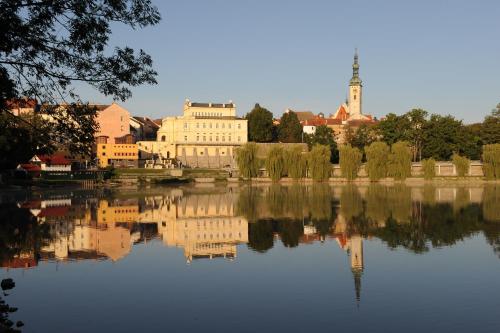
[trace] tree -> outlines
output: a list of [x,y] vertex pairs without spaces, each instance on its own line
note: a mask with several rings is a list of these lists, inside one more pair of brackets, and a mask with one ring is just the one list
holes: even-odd
[[[35,99],[42,104],[43,112],[50,123],[50,135],[53,139],[49,142],[32,142],[33,147],[47,150],[54,149],[60,141],[73,153],[90,153],[93,142],[93,136],[96,129],[95,116],[97,110],[84,103],[75,91],[75,83],[82,82],[87,83],[106,96],[112,96],[116,99],[125,100],[131,96],[131,87],[146,83],[156,84],[155,77],[157,73],[153,70],[151,57],[141,50],[137,52],[128,47],[118,47],[112,48],[108,45],[112,24],[123,24],[134,29],[157,24],[160,20],[160,15],[156,7],[152,5],[150,0],[83,1],[75,0],[30,1],[13,0],[0,2],[0,83],[0,113],[5,113],[12,119],[5,125],[9,128],[18,128],[18,123],[9,111],[8,100],[22,96]],[[33,132],[40,132],[44,130],[27,123]],[[65,103],[64,109],[58,106]]]
[[280,142],[291,143],[295,143],[302,142],[302,127],[295,112],[290,111],[284,113],[281,118],[280,123],[278,127],[278,138]]
[[273,146],[268,152],[265,163],[266,169],[270,178],[274,181],[279,181],[283,175],[285,167],[284,152],[282,146]]
[[330,176],[331,172],[330,153],[330,147],[323,145],[314,145],[310,153],[310,159],[308,165],[310,174],[312,179],[318,181],[327,180]]
[[362,161],[362,154],[360,150],[347,144],[340,146],[340,159],[339,159],[342,176],[349,180],[352,180],[356,178]]
[[409,127],[407,133],[407,139],[411,146],[412,153],[412,157],[413,161],[421,160],[422,156],[422,148],[424,140],[425,134],[424,130],[427,120],[428,112],[422,109],[413,109],[403,116],[407,118]]
[[408,132],[409,124],[408,117],[402,116],[398,116],[394,113],[390,113],[377,124],[377,130],[381,136],[381,140],[385,142],[390,145],[398,141],[403,141],[408,140]]
[[253,109],[245,116],[248,121],[248,130],[249,140],[256,142],[271,142],[273,139],[273,114],[267,109],[262,107],[257,103]]
[[345,142],[353,147],[357,148],[361,151],[363,151],[365,147],[376,141],[378,136],[376,127],[363,123],[357,128],[347,125],[346,133],[345,138]]
[[389,154],[390,150],[388,145],[384,142],[375,142],[365,148],[366,158],[367,158],[366,169],[370,180],[374,181],[378,180],[387,176],[387,170]]
[[482,126],[481,136],[483,144],[493,144],[500,143],[500,102],[492,112],[490,116],[489,114],[484,120]]
[[431,158],[430,159],[426,159],[421,161],[422,169],[425,181],[426,180],[430,180],[434,178],[436,174],[435,168],[436,164],[435,160]]
[[331,163],[338,162],[338,152],[337,145],[335,139],[335,134],[333,130],[329,127],[325,125],[321,125],[316,128],[315,133],[310,135],[306,135],[306,141],[310,149],[317,144],[324,145],[330,147],[331,155]]
[[258,148],[255,143],[250,142],[240,147],[236,150],[236,160],[240,174],[245,178],[257,177],[260,165],[260,162],[257,156]]
[[486,178],[491,179],[500,179],[500,143],[498,144],[492,144],[483,146],[483,152],[482,156],[484,173]]
[[462,122],[457,120],[452,115],[444,116],[433,114],[423,129],[426,133],[422,151],[423,158],[433,158],[439,160],[449,160],[454,152],[459,152],[463,139],[463,127]]
[[285,167],[288,177],[295,179],[304,178],[307,164],[307,155],[302,153],[302,147],[296,146],[288,149],[284,151]]
[[406,142],[401,141],[393,144],[391,148],[391,153],[389,157],[388,166],[388,175],[393,177],[399,180],[404,180],[411,176],[412,158],[412,151]]
[[459,177],[464,177],[468,174],[470,166],[470,161],[465,157],[458,155],[460,154],[454,153],[452,156],[452,162],[456,168],[456,172]]

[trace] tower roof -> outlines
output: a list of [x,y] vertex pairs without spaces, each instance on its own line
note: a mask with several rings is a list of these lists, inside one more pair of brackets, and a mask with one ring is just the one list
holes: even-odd
[[359,72],[358,53],[356,48],[354,56],[354,61],[352,66],[353,70],[353,75],[350,81],[350,86],[357,86],[362,84],[362,81],[359,76]]

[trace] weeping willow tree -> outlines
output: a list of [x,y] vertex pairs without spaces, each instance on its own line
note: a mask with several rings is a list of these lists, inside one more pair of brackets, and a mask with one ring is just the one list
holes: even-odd
[[332,164],[331,166],[330,160],[331,154],[330,147],[325,145],[314,145],[310,152],[309,156],[308,167],[310,175],[313,180],[320,181],[326,180],[330,177]]
[[411,176],[412,158],[412,152],[407,142],[402,141],[398,141],[392,145],[391,150],[389,157],[388,169],[387,171],[389,176],[391,176],[398,180],[404,180]]
[[356,178],[360,167],[362,159],[362,155],[361,151],[357,148],[349,145],[344,145],[339,148],[340,154],[340,160],[339,160],[341,171],[342,176],[349,180],[352,180]]
[[287,176],[294,179],[304,178],[307,166],[306,156],[302,152],[302,148],[299,146],[295,146],[284,151],[285,167]]
[[500,144],[491,144],[489,145],[484,145],[483,148],[482,161],[483,159],[483,169],[486,179],[500,179]]
[[436,173],[435,169],[436,163],[434,159],[432,158],[428,159],[426,159],[421,161],[422,169],[424,177],[424,179],[429,180],[433,179],[435,177]]
[[284,152],[283,148],[280,146],[274,146],[269,149],[268,154],[265,161],[265,166],[269,176],[273,181],[279,181],[284,173],[285,169],[285,165]]
[[242,176],[245,178],[257,177],[258,173],[260,162],[257,156],[258,147],[255,143],[251,142],[242,146],[236,150],[236,159],[239,171]]
[[387,167],[389,155],[390,150],[388,145],[384,142],[374,142],[365,148],[366,158],[367,159],[366,168],[370,180],[376,181],[387,176]]
[[465,177],[469,171],[470,163],[469,159],[467,158],[454,153],[452,157],[452,162],[456,168],[456,172],[459,177]]

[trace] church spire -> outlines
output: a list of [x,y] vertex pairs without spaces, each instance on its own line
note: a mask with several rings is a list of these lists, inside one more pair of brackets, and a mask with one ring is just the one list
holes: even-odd
[[358,56],[358,52],[356,47],[354,57],[354,62],[352,66],[353,70],[353,75],[350,81],[350,86],[361,86],[362,82],[359,76],[359,71]]

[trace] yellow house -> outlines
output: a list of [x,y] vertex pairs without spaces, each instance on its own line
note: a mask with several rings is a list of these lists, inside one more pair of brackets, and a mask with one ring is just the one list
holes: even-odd
[[97,147],[97,155],[99,167],[103,168],[108,166],[123,167],[138,167],[138,161],[139,153],[137,144],[126,143],[122,144],[110,143],[102,143],[102,140],[98,140]]

